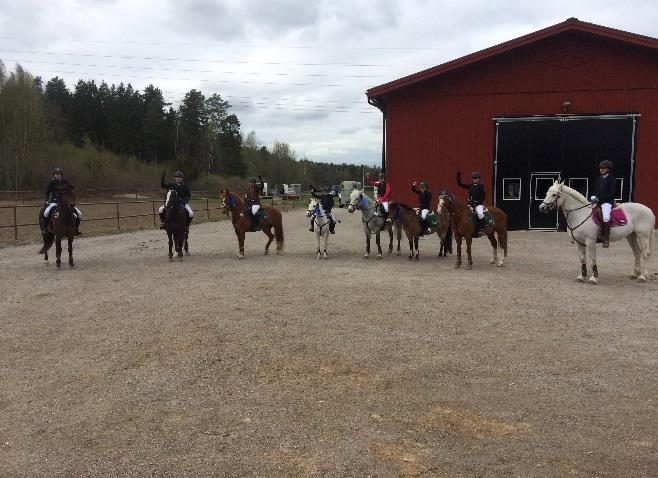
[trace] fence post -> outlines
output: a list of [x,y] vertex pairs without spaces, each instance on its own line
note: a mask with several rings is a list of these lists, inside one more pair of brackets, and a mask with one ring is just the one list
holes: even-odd
[[119,208],[119,204],[117,201],[116,205],[117,223],[117,229],[120,230],[120,217]]
[[153,221],[153,225],[156,226],[157,226],[156,221],[155,201],[151,201],[152,203],[152,207]]
[[206,198],[206,207],[207,215],[207,219],[210,220],[210,217],[209,200],[210,199]]
[[17,216],[16,207],[14,204],[13,209],[13,213],[14,231],[15,239],[17,242],[18,238],[18,233]]

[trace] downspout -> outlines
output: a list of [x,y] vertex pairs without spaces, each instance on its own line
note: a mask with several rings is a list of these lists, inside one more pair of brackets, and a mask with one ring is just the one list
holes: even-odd
[[382,113],[382,151],[381,168],[382,172],[386,173],[386,111],[384,106],[382,102],[375,98],[368,98],[368,103],[373,106],[377,107]]

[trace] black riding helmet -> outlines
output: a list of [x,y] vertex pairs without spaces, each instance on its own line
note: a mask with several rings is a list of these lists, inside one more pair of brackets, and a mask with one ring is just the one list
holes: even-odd
[[249,183],[256,183],[256,178],[252,176],[253,177],[249,177],[248,180]]
[[598,167],[601,168],[613,169],[613,164],[611,161],[607,160],[604,160],[599,163]]
[[64,172],[62,168],[58,167],[57,167],[53,169],[52,173],[53,175],[58,174],[64,175]]
[[181,170],[177,170],[174,174],[174,177],[177,177],[184,178],[184,174]]
[[476,171],[472,173],[471,176],[472,179],[480,179],[481,177],[480,173],[477,171]]
[[420,187],[424,187],[427,188],[427,183],[424,181],[420,181],[419,185]]

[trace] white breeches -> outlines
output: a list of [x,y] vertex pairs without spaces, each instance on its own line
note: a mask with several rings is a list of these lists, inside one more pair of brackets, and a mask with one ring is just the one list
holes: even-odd
[[389,202],[381,202],[383,208],[385,212],[389,213]]
[[424,221],[425,220],[429,212],[429,209],[423,209],[421,212],[421,217]]
[[[189,205],[190,204],[185,204],[184,206],[190,218],[193,217],[193,211]],[[164,207],[165,207],[164,205],[159,208],[159,212],[161,215],[164,211]]]
[[[50,203],[46,208],[43,214],[45,218],[49,217],[50,212],[54,206],[55,207],[58,203]],[[76,207],[74,205],[74,211],[78,218],[82,218],[82,214],[80,210]]]
[[602,218],[603,222],[609,222],[611,217],[612,204],[608,203],[602,203],[601,206],[602,214]]
[[479,219],[483,219],[484,217],[484,205],[477,205],[475,208],[475,210],[477,214]]
[[251,206],[251,211],[254,216],[256,215],[261,206],[257,204],[255,204]]

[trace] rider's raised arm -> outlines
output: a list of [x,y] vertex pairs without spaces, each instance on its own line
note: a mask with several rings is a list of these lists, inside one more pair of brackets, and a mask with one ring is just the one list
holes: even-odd
[[462,183],[461,178],[461,172],[457,172],[456,174],[456,178],[458,186],[465,189],[469,189],[470,187],[470,185]]

